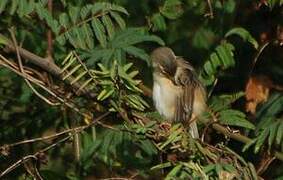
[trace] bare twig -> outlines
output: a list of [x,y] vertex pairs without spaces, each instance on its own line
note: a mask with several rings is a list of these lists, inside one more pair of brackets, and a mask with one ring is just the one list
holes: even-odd
[[213,8],[212,7],[211,0],[207,0],[207,2],[209,9],[209,13],[205,14],[205,18],[206,17],[214,18]]
[[[94,119],[92,123],[88,125],[75,128],[64,131],[64,133],[63,132],[57,134],[57,138],[59,136],[58,134],[62,135],[67,133],[72,132],[71,134],[70,134],[66,137],[54,143],[47,147],[42,149],[31,155],[29,155],[25,156],[16,162],[11,165],[5,170],[0,174],[0,178],[4,176],[22,164],[26,162],[31,159],[39,160],[38,159],[38,155],[49,150],[53,148],[59,144],[66,141],[67,140],[77,134],[82,132],[85,129],[90,127],[94,125],[105,117],[111,113],[109,112],[107,112],[98,117],[99,118]],[[22,143],[14,143],[15,146],[15,144],[20,145],[18,144],[23,144],[24,141],[20,142]],[[40,139],[42,140],[47,138],[45,137]],[[52,135],[52,137],[55,137],[55,135]],[[38,140],[41,138],[39,138],[35,138]],[[30,141],[28,142],[32,142],[32,141]],[[29,141],[25,141],[27,142]]]
[[104,11],[103,13],[99,13],[84,20],[79,22],[80,23],[77,23],[70,27],[66,29],[64,29],[60,32],[59,36],[60,35],[66,34],[65,33],[70,31],[76,27],[82,26],[82,25],[87,23],[95,18],[100,17],[106,14]]
[[[0,54],[0,58],[1,58],[5,63],[0,63],[4,66],[8,68],[17,74],[26,79],[27,79],[41,88],[47,92],[55,98],[60,102],[78,113],[84,116],[85,117],[90,115],[87,113],[82,112],[77,108],[75,104],[68,102],[67,102],[62,98],[56,95],[57,94],[53,92],[49,89],[43,85],[44,83],[40,81],[29,75],[25,74],[25,75],[22,73],[13,68],[6,64],[4,64],[8,62],[10,61],[5,58],[5,57]],[[60,105],[60,103],[54,103],[50,101],[44,97],[47,103],[51,105]]]
[[[61,78],[61,69],[55,64],[48,61],[44,58],[38,56],[22,48],[18,47],[19,53],[22,56],[27,59],[32,63],[42,68],[50,73],[55,76]],[[212,128],[225,135],[231,138],[244,143],[247,143],[251,142],[251,139],[238,133],[237,134],[233,133],[232,133],[224,127],[218,124],[214,124],[213,123]],[[10,50],[16,52],[16,49],[13,44],[9,39],[4,36],[0,34],[1,39],[4,39],[6,47]],[[283,153],[279,152],[275,152],[274,155],[277,159],[279,159],[283,161]],[[91,97],[95,96],[95,95],[86,89],[82,92],[91,96]],[[74,84],[74,88],[79,89],[80,85],[81,84]],[[258,54],[262,54],[261,53],[267,45],[263,46]],[[19,75],[23,76],[22,74],[18,72],[14,70],[14,72],[17,72]],[[146,89],[151,92],[151,90],[147,88]],[[147,93],[149,95],[153,93]],[[258,57],[254,58],[257,59],[257,58]]]
[[250,76],[251,76],[255,66],[258,61],[259,58],[265,49],[270,43],[271,42],[266,42],[266,43],[262,45],[256,53],[252,63],[252,65],[248,74],[248,80]]
[[26,77],[26,74],[24,70],[21,58],[19,51],[19,46],[18,48],[17,41],[15,35],[13,31],[13,29],[11,30],[9,30],[11,34],[12,39],[14,44],[14,47],[16,47],[16,51],[19,67],[20,71],[23,75],[24,79],[26,83],[35,94],[41,99],[47,103],[54,106],[55,105],[61,105],[57,103],[54,103],[50,101],[38,92],[32,85]]
[[95,124],[99,124],[103,126],[104,127],[112,129],[114,128],[106,125],[105,125],[101,122],[100,121],[104,118],[110,114],[110,112],[106,112],[97,118],[93,120],[90,124],[73,128],[71,129],[67,129],[62,131],[58,133],[47,136],[26,140],[21,141],[7,145],[4,145],[0,146],[0,149],[4,147],[5,146],[10,148],[15,146],[24,144],[37,142],[39,141],[43,141],[45,140],[58,138],[60,136],[73,132],[80,132],[91,126],[93,126]]
[[42,141],[50,139],[54,139],[71,132],[75,131],[79,131],[86,128],[87,127],[89,126],[85,125],[83,126],[81,126],[71,129],[64,130],[58,133],[47,136],[31,139],[21,141],[7,145],[0,146],[0,150],[4,146],[12,147],[24,144],[38,142],[38,141]]
[[[48,27],[47,34],[47,57],[49,60],[49,61],[53,62],[53,42],[52,31],[50,27]],[[53,2],[52,0],[48,0],[48,10],[50,13],[52,17],[52,10]]]
[[265,159],[264,156],[261,160],[259,167],[257,169],[257,173],[258,175],[262,175],[267,169],[272,162],[276,159],[274,156],[267,155],[267,156]]
[[[33,64],[40,67],[41,68],[48,72],[52,75],[56,77],[61,79],[64,74],[61,74],[61,70],[57,65],[52,62],[48,61],[48,59],[44,58],[41,57],[34,54],[27,50],[20,47],[18,47],[19,53],[19,54]],[[5,42],[6,47],[5,47],[7,51],[11,51],[16,52],[16,49],[12,41],[10,40],[6,37],[1,34],[0,33],[0,38],[4,40]],[[91,90],[85,88],[80,91],[83,95],[86,95],[92,98],[96,96],[95,95]],[[82,86],[81,85],[80,83],[75,83],[71,85],[75,88],[73,89],[78,89]],[[69,83],[73,81],[73,79],[74,78],[70,77],[67,79]]]
[[37,160],[37,158],[34,154],[32,155],[28,155],[19,160],[10,166],[0,174],[0,178],[12,171],[13,169],[17,168],[17,167],[31,159],[33,159]]

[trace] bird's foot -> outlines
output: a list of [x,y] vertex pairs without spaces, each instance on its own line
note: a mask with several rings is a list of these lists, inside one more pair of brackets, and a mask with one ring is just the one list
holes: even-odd
[[171,124],[167,122],[163,122],[159,125],[160,129],[167,131],[169,131],[171,127]]

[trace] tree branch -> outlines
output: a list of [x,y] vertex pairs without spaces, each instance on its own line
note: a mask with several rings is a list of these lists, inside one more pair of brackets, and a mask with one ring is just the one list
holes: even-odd
[[[52,62],[50,62],[46,59],[38,56],[24,49],[19,47],[19,51],[20,55],[27,59],[32,63],[40,67],[55,76],[61,79],[62,77],[61,70],[57,65]],[[213,124],[212,127],[214,129],[222,134],[227,136],[233,139],[244,143],[248,143],[251,142],[251,139],[247,137],[240,134],[231,133],[228,129],[218,124]],[[4,40],[6,47],[10,50],[14,52],[16,52],[16,48],[14,47],[12,42],[7,38],[1,34],[0,35],[0,40]],[[149,88],[143,85],[141,85],[142,89],[146,92],[143,93],[148,96],[151,96],[152,92]],[[283,161],[283,153],[277,151],[274,154],[275,157],[280,160]],[[92,93],[86,89],[85,88],[82,92],[83,94],[87,94],[91,97],[95,97],[95,94]],[[79,89],[80,85],[81,84],[75,83],[77,84],[73,84],[74,88]],[[68,78],[70,83],[72,78]]]
[[[47,57],[49,60],[50,61],[54,62],[53,61],[53,55],[52,57],[53,51],[53,41],[52,32],[50,28],[51,27],[48,27],[47,34]],[[48,0],[48,10],[52,16],[52,10],[53,2],[52,0]]]
[[[45,58],[43,58],[23,48],[19,47],[18,48],[19,54],[26,59],[31,63],[39,67],[48,72],[52,75],[60,79],[65,75],[61,73],[61,69],[54,63]],[[6,51],[11,51],[15,53],[16,53],[16,49],[11,40],[1,34],[0,35],[0,39],[4,41],[5,43],[5,47]],[[90,90],[85,88],[79,91],[81,93],[90,97],[93,98],[97,95]],[[81,87],[81,84],[77,82],[77,83],[72,84],[72,87],[77,90],[78,89]],[[74,78],[70,77],[67,80],[69,84],[73,79]]]

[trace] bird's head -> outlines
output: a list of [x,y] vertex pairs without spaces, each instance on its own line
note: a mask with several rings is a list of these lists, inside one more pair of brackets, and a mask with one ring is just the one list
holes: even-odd
[[171,48],[165,47],[162,47],[155,49],[151,54],[152,65],[154,70],[154,72],[156,72],[166,76],[170,76],[173,77],[176,71],[177,67],[176,57],[174,53]]

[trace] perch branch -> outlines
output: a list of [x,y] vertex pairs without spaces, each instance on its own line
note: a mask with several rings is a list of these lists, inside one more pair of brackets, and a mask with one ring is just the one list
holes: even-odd
[[[38,56],[22,48],[19,48],[19,51],[20,55],[27,59],[32,63],[40,67],[48,72],[53,75],[60,78],[62,77],[61,73],[61,69],[55,64],[51,62],[50,62],[44,58]],[[237,134],[233,133],[232,133],[226,128],[218,124],[213,124],[212,128],[221,133],[235,140],[245,143],[247,143],[251,142],[251,139],[238,133]],[[7,48],[15,53],[16,49],[15,48],[9,39],[4,36],[0,34],[0,39],[4,40]],[[151,90],[147,87],[143,85],[141,86],[144,88],[140,88],[147,91],[143,93],[146,95],[150,97],[152,93]],[[278,151],[274,153],[275,157],[280,160],[283,161],[283,153]],[[79,90],[80,85],[76,83],[75,88]],[[86,89],[83,93],[89,93]]]
[[[31,63],[39,67],[48,72],[52,75],[58,78],[63,79],[61,78],[65,75],[61,74],[61,69],[54,63],[45,58],[43,58],[23,48],[19,47],[18,46],[19,54],[26,59]],[[16,53],[16,49],[12,41],[10,40],[6,37],[1,34],[0,35],[0,39],[4,41],[5,43],[5,48],[7,52],[11,51],[15,53]],[[91,91],[85,88],[80,91],[82,94],[87,95],[92,98],[95,97],[95,94]],[[71,84],[76,90],[80,88],[82,84],[78,83]],[[67,79],[69,83],[74,79],[70,77]]]

